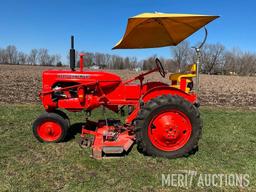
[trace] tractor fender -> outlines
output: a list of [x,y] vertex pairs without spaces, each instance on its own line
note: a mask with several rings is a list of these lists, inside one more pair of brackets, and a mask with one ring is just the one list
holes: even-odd
[[173,95],[177,95],[181,97],[182,97],[188,101],[193,104],[196,103],[197,98],[195,94],[189,94],[179,89],[173,87],[165,86],[158,86],[160,87],[155,87],[149,90],[141,97],[141,101],[145,103],[152,99],[162,95],[169,95],[167,94]]
[[185,99],[193,104],[195,104],[197,100],[197,98],[195,94],[188,94],[183,91],[179,89],[167,86],[157,86],[159,87],[155,87],[149,90],[141,97],[140,102],[136,107],[134,111],[126,118],[125,122],[128,123],[133,123],[137,116],[139,112],[141,104],[146,103],[150,100],[159,96],[164,95],[169,95],[167,94],[173,95],[177,95]]

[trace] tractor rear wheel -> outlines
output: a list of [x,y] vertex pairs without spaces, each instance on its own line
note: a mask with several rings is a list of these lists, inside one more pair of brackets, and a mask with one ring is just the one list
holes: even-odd
[[58,114],[53,112],[45,112],[37,118],[34,122],[32,127],[34,136],[41,142],[50,142],[57,143],[62,141],[66,138],[68,131],[69,124],[68,126],[68,121]]
[[198,143],[201,133],[202,128],[202,124],[199,112],[197,108],[192,104],[183,98],[179,96],[166,95],[162,95],[149,101],[142,107],[136,120],[136,139],[138,151],[146,155],[163,157],[170,158],[175,158],[184,156],[188,156],[193,153],[195,153],[198,147]]

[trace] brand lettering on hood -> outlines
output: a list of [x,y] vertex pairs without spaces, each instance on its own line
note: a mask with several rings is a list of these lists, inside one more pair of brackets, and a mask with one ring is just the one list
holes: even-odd
[[86,79],[90,77],[90,75],[86,74],[59,74],[58,73],[57,78],[64,79]]

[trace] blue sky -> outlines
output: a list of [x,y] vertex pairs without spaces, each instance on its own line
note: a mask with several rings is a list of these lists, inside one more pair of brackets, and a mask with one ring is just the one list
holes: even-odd
[[[209,34],[208,43],[222,43],[228,48],[239,47],[243,50],[255,52],[256,44],[256,14],[255,16],[256,1],[252,0],[246,0],[242,1],[236,0],[136,0],[36,0],[0,0],[0,47],[4,47],[11,44],[16,45],[18,49],[28,53],[33,48],[48,48],[50,52],[62,55],[64,62],[66,59],[66,54],[69,48],[69,39],[71,34],[75,35],[76,40],[75,46],[78,51],[101,52],[126,56],[137,56],[140,60],[154,54],[159,56],[170,57],[170,47],[163,48],[140,50],[110,50],[124,34],[127,22],[127,18],[145,12],[190,13],[217,15],[222,16],[208,25]],[[188,39],[193,44],[201,40],[203,36],[203,31],[199,31]]]

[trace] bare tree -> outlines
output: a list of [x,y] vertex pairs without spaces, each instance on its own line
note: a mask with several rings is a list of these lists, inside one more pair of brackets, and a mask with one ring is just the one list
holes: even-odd
[[55,55],[49,55],[47,63],[47,65],[52,66],[55,64]]
[[154,55],[152,56],[147,59],[143,60],[143,70],[149,70],[154,68],[155,67],[155,63],[156,55]]
[[57,55],[49,55],[48,64],[48,65],[53,66],[53,65],[57,65],[58,62],[59,64],[61,57],[62,56],[55,54]]
[[61,63],[62,66],[61,57],[61,55],[57,54],[53,55],[55,56],[55,61],[54,65],[58,65],[56,64]]
[[129,63],[130,61],[129,68],[130,70],[136,68],[137,66],[137,62],[138,64],[137,59],[136,57],[129,57]]
[[29,56],[28,57],[28,64],[35,65],[37,64],[38,56],[38,50],[36,49],[32,49],[30,52]]
[[113,69],[125,69],[123,58],[119,56],[113,55],[112,54],[111,60],[113,64]]
[[224,58],[225,60],[224,54],[225,48],[223,45],[219,44],[206,44],[201,51],[202,59],[202,68],[201,66],[203,73],[213,74],[211,73],[219,73],[223,67],[224,63],[225,63]]
[[182,41],[178,46],[174,47],[171,48],[171,52],[173,59],[174,64],[176,65],[176,69],[178,72],[182,71],[185,66],[192,63],[193,61],[192,50],[188,41]]
[[176,70],[177,69],[176,64],[172,59],[168,59],[160,58],[161,62],[162,62],[163,66],[166,71],[174,73]]
[[95,59],[95,63],[98,65],[104,65],[105,63],[105,57],[103,53],[98,53],[98,52],[94,54]]
[[256,63],[256,59],[255,55],[248,52],[245,52],[242,57],[241,60],[241,64],[240,73],[238,74],[243,75],[247,75],[251,76],[255,74],[256,72],[255,67]]
[[125,57],[123,60],[124,66],[124,68],[129,69],[131,69],[130,60],[130,58],[129,57]]
[[39,48],[38,56],[38,60],[39,64],[45,66],[45,65],[49,65],[50,55],[49,57],[48,51],[47,49],[41,48],[40,50]]
[[105,60],[106,64],[105,62],[107,68],[111,69],[112,65],[111,67],[111,55],[109,54],[105,54]]
[[18,52],[16,46],[12,45],[10,45],[6,47],[5,52],[7,59],[7,63],[10,64],[17,64],[18,58]]
[[27,60],[28,62],[28,58],[27,54],[23,53],[24,52],[19,52],[18,55],[18,64],[27,64],[28,63]]
[[6,54],[6,50],[4,49],[0,49],[0,63],[6,64],[7,62],[8,64],[8,59]]

